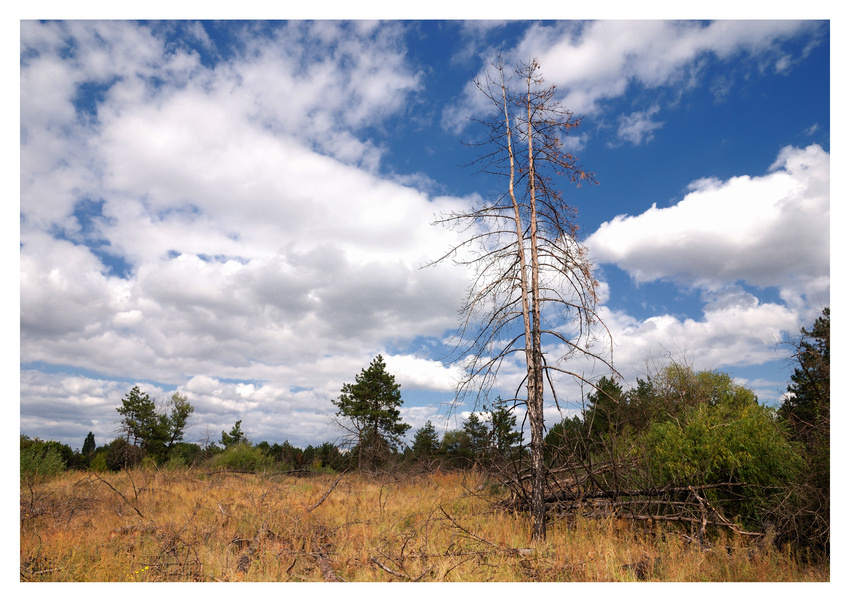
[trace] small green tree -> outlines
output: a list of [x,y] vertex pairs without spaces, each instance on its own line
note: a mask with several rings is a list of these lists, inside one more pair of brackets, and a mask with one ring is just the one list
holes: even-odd
[[459,459],[468,460],[472,458],[472,452],[468,432],[462,430],[449,430],[444,433],[440,446],[440,453],[451,459]]
[[469,452],[472,458],[479,459],[485,457],[488,453],[490,445],[490,432],[486,424],[481,421],[477,414],[473,412],[465,421],[463,425],[463,432],[466,434],[469,446]]
[[141,391],[138,386],[134,386],[130,392],[122,399],[121,404],[116,410],[122,417],[120,423],[127,442],[135,446],[142,446],[157,436],[159,421],[155,404],[148,394]]
[[236,421],[234,426],[229,433],[222,431],[221,434],[221,444],[227,449],[238,445],[245,444],[249,441],[241,428],[242,420]]
[[825,439],[828,449],[830,396],[830,309],[825,307],[821,316],[816,319],[811,330],[802,328],[798,339],[788,343],[793,349],[796,366],[791,378],[791,384],[786,388],[789,394],[780,407],[779,413],[792,427],[796,438],[812,448],[821,446]]
[[96,445],[95,438],[94,434],[90,431],[86,437],[83,444],[81,452],[82,455],[89,460],[92,458],[96,449]]
[[386,366],[381,355],[378,355],[367,369],[363,369],[356,379],[354,384],[344,384],[339,399],[332,402],[338,408],[336,424],[347,433],[347,443],[354,447],[358,463],[361,467],[375,467],[385,460],[403,444],[403,437],[410,426],[401,421],[399,408],[402,403],[400,385],[396,384],[394,376],[386,371]]
[[490,431],[489,436],[490,451],[499,456],[507,456],[515,446],[521,444],[523,436],[522,432],[514,430],[516,426],[516,417],[501,397],[497,397],[492,408],[488,409],[485,404],[484,411],[489,414]]
[[549,429],[544,440],[544,456],[548,464],[554,467],[574,458],[585,459],[587,455],[586,432],[584,423],[578,415],[563,420]]
[[55,441],[44,441],[38,438],[32,439],[25,435],[20,435],[20,478],[32,482],[48,479],[62,473],[66,468],[66,460],[62,457],[68,453],[62,453],[64,445]]
[[259,449],[244,441],[242,442],[233,444],[225,449],[225,450],[214,458],[212,462],[215,467],[225,469],[249,472],[255,472],[264,470],[270,468],[273,462],[271,458],[266,455]]
[[166,446],[170,449],[177,443],[182,442],[189,419],[191,415],[194,411],[194,407],[190,404],[185,395],[176,392],[171,395],[168,413],[160,416],[160,420],[164,431]]
[[413,439],[412,450],[414,457],[419,458],[426,458],[433,457],[439,450],[440,442],[436,430],[429,419],[424,426],[417,431]]
[[785,500],[774,495],[799,477],[802,464],[798,451],[788,439],[784,428],[773,409],[760,405],[753,391],[734,382],[728,374],[717,371],[695,371],[685,366],[673,364],[652,377],[655,418],[642,437],[645,460],[645,474],[653,486],[717,485],[730,483],[730,488],[721,487],[703,491],[707,498],[726,515],[739,517],[747,526],[763,528],[765,519]]
[[658,485],[673,484],[677,485],[738,483],[747,485],[730,492],[720,489],[706,491],[706,495],[728,515],[739,516],[747,524],[761,528],[763,519],[772,511],[776,499],[771,496],[772,492],[795,481],[801,473],[802,459],[775,420],[773,410],[754,403],[747,405],[704,405],[687,407],[676,420],[653,424],[647,433],[646,441],[654,484]]
[[617,432],[621,429],[620,416],[621,403],[624,395],[621,386],[612,379],[603,376],[597,383],[595,388],[587,398],[587,406],[583,413],[585,423],[589,436],[593,439],[598,439],[604,435]]
[[329,441],[325,441],[321,446],[317,448],[316,452],[319,462],[319,467],[337,469],[342,468],[345,462],[345,458],[340,452],[337,446]]
[[287,440],[283,444],[275,443],[269,448],[269,455],[273,460],[291,468],[295,468],[301,464],[303,452],[300,448],[292,446]]
[[128,395],[122,399],[122,405],[115,410],[122,416],[120,423],[121,430],[128,444],[142,449],[146,455],[157,461],[164,461],[175,444],[182,441],[189,417],[195,410],[185,397],[176,391],[162,411],[158,410],[156,404],[147,393],[144,393],[135,385]]

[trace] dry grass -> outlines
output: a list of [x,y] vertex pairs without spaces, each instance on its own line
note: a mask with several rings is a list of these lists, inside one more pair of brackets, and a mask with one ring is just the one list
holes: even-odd
[[21,581],[318,581],[335,579],[347,581],[495,582],[523,581],[828,581],[829,563],[801,562],[789,552],[735,538],[714,541],[709,550],[702,550],[672,531],[639,532],[622,521],[551,523],[546,543],[531,546],[529,522],[524,516],[496,510],[485,495],[491,486],[475,474],[439,473],[397,480],[376,480],[352,474],[303,476],[135,470],[118,474],[70,474],[32,488],[21,484]]

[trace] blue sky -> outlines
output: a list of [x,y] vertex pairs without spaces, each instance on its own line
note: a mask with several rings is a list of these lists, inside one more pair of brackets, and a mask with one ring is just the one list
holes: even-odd
[[[600,183],[577,189],[565,182],[564,195],[578,210],[579,235],[595,259],[601,294],[600,312],[614,339],[614,363],[629,384],[672,357],[701,369],[722,369],[752,388],[766,405],[779,402],[788,381],[787,353],[777,342],[807,324],[830,302],[830,22],[829,21],[644,21],[135,22],[113,21],[21,22],[20,32],[20,432],[79,446],[90,430],[101,444],[115,437],[119,400],[136,383],[158,400],[178,389],[197,407],[187,440],[216,437],[240,418],[250,439],[306,445],[337,439],[329,418],[341,387],[381,352],[403,389],[404,417],[416,430],[429,419],[444,425],[458,369],[447,360],[445,342],[454,330],[469,274],[450,264],[420,269],[457,241],[456,234],[431,224],[435,216],[500,191],[500,183],[461,166],[476,155],[459,141],[473,141],[482,134],[469,119],[485,107],[470,84],[500,52],[509,64],[536,57],[564,105],[583,119],[566,143]],[[512,395],[519,366],[508,365],[493,394]],[[577,386],[563,381],[560,396],[574,402],[581,398]],[[547,408],[548,424],[559,419],[557,408]],[[576,367],[601,376],[598,366]]]

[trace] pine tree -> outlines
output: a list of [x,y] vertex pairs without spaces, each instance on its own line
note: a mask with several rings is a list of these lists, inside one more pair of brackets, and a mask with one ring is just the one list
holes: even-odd
[[818,428],[819,423],[825,419],[828,424],[829,417],[830,387],[830,309],[825,307],[821,316],[816,319],[811,330],[802,327],[799,339],[792,343],[795,351],[794,356],[797,365],[791,377],[792,383],[786,388],[790,394],[783,403],[780,409],[780,415],[790,421],[801,439],[807,440],[814,431],[825,430],[828,434],[828,428]]
[[86,437],[82,447],[81,453],[84,458],[90,459],[93,457],[96,447],[95,438],[94,434],[90,431]]
[[463,425],[463,431],[467,436],[469,443],[469,452],[473,458],[482,458],[488,453],[490,438],[490,432],[486,424],[482,423],[480,419],[476,413],[472,413],[465,421]]
[[241,429],[242,420],[236,421],[234,426],[229,433],[222,431],[221,444],[227,449],[248,442],[247,437]]
[[429,419],[424,426],[417,431],[413,439],[412,450],[415,457],[419,458],[426,457],[430,457],[434,455],[438,452],[440,444],[439,438],[433,425]]
[[587,407],[583,413],[584,421],[587,427],[588,432],[594,440],[605,435],[618,432],[621,427],[620,420],[621,404],[624,394],[621,386],[616,381],[603,376],[598,382],[595,389],[587,397]]
[[[490,432],[490,445],[493,452],[500,456],[506,456],[513,447],[521,443],[523,437],[522,432],[516,431],[514,429],[516,425],[516,417],[507,406],[506,402],[498,396],[493,407],[489,410]],[[485,411],[489,411],[485,405]]]
[[130,392],[122,400],[122,405],[115,410],[122,416],[121,427],[126,436],[127,442],[135,446],[143,446],[156,437],[159,423],[155,402],[147,394],[141,391],[138,386],[134,386]]
[[787,389],[790,394],[780,407],[779,414],[790,427],[792,438],[805,446],[807,464],[804,476],[799,484],[798,501],[791,521],[793,525],[788,528],[800,541],[817,546],[828,553],[830,545],[830,310],[827,306],[815,321],[811,329],[802,328],[799,338],[789,343],[794,350],[794,359],[797,364]]
[[399,409],[402,403],[400,385],[396,384],[394,376],[386,371],[386,366],[380,354],[372,362],[368,368],[361,371],[354,384],[344,384],[339,399],[332,402],[337,408],[337,424],[348,433],[349,442],[355,447],[358,463],[363,467],[373,467],[379,464],[402,445],[402,438],[410,427],[401,421]]

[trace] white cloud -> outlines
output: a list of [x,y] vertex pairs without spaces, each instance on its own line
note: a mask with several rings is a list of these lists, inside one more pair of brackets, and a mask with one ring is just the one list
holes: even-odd
[[[700,320],[664,314],[642,319],[603,307],[602,316],[615,342],[614,360],[619,370],[631,381],[647,370],[647,362],[662,361],[666,357],[690,363],[698,370],[757,365],[782,359],[786,354],[778,343],[786,335],[796,333],[811,317],[811,306],[828,306],[830,279],[829,233],[830,211],[829,186],[829,154],[815,144],[806,148],[785,147],[764,176],[737,176],[726,181],[710,178],[693,181],[686,196],[675,205],[659,209],[656,205],[638,216],[620,216],[602,226],[585,241],[597,261],[615,264],[628,272],[637,283],[673,279],[681,286],[702,289],[703,315]],[[759,288],[777,287],[782,303],[761,301],[738,284]],[[763,386],[759,393],[765,401],[775,401],[775,393]]]
[[759,302],[756,297],[731,288],[722,292],[723,301],[708,304],[703,310],[702,319],[681,318],[667,314],[640,320],[621,312],[603,310],[603,319],[615,342],[614,355],[616,366],[626,379],[631,381],[647,372],[647,362],[673,360],[690,364],[696,369],[717,369],[755,365],[783,358],[777,345],[783,334],[794,331],[799,327],[800,317],[796,311],[780,304]]
[[640,111],[625,115],[620,116],[618,120],[619,124],[617,135],[621,138],[636,145],[652,140],[655,130],[663,126],[662,122],[653,121],[652,117],[659,111],[659,107],[656,105],[644,111]]
[[740,281],[759,287],[778,287],[789,293],[810,294],[822,289],[829,276],[829,154],[816,144],[803,149],[790,147],[783,149],[767,174],[762,176],[738,176],[724,182],[714,179],[699,180],[691,185],[691,191],[674,206],[663,208],[654,206],[639,216],[619,216],[603,225],[585,241],[600,263],[614,263],[631,274],[638,283],[661,279],[674,279],[685,285],[715,289]]
[[439,361],[408,355],[386,355],[384,359],[388,370],[396,377],[396,382],[403,386],[421,390],[430,390],[442,392],[454,392],[458,381],[463,375],[458,368],[445,366]]
[[[602,111],[606,102],[624,95],[634,85],[650,90],[671,86],[687,89],[698,84],[705,57],[711,55],[722,61],[750,59],[758,70],[771,65],[774,71],[788,68],[790,58],[781,49],[782,42],[801,32],[816,32],[820,24],[810,21],[714,21],[706,24],[690,21],[657,20],[603,21],[588,22],[562,21],[551,24],[536,23],[527,28],[521,40],[513,47],[502,52],[508,66],[538,58],[547,84],[554,84],[565,107],[579,115],[592,115]],[[445,126],[462,128],[464,116],[488,110],[474,86],[468,85],[460,104],[445,113]],[[478,78],[482,79],[490,64],[485,64]],[[650,110],[651,105],[634,115]]]
[[[305,444],[330,437],[324,412],[340,390],[389,341],[441,335],[453,325],[466,279],[449,264],[422,271],[419,267],[448,248],[455,234],[431,225],[434,215],[466,201],[448,197],[434,198],[374,173],[382,151],[360,133],[405,110],[405,98],[418,87],[419,76],[406,65],[398,24],[287,23],[272,38],[243,31],[244,52],[213,68],[203,67],[196,52],[184,47],[165,49],[160,33],[142,25],[91,22],[47,23],[22,24],[21,299],[21,361],[73,366],[114,378],[132,377],[184,387],[199,413],[215,430],[230,426],[244,411],[249,435],[259,437],[295,436]],[[401,356],[399,380],[429,389],[446,390],[447,371],[434,364]],[[84,115],[73,106],[80,84],[105,83],[93,114]],[[22,388],[22,416],[62,401],[62,388],[38,401],[27,382]],[[108,273],[93,247],[127,261],[131,269],[125,279]],[[120,383],[111,382],[102,404],[118,406]],[[73,211],[86,199],[97,203],[88,221]],[[212,42],[198,30],[194,34],[208,50]],[[22,432],[34,422],[22,417]]]

